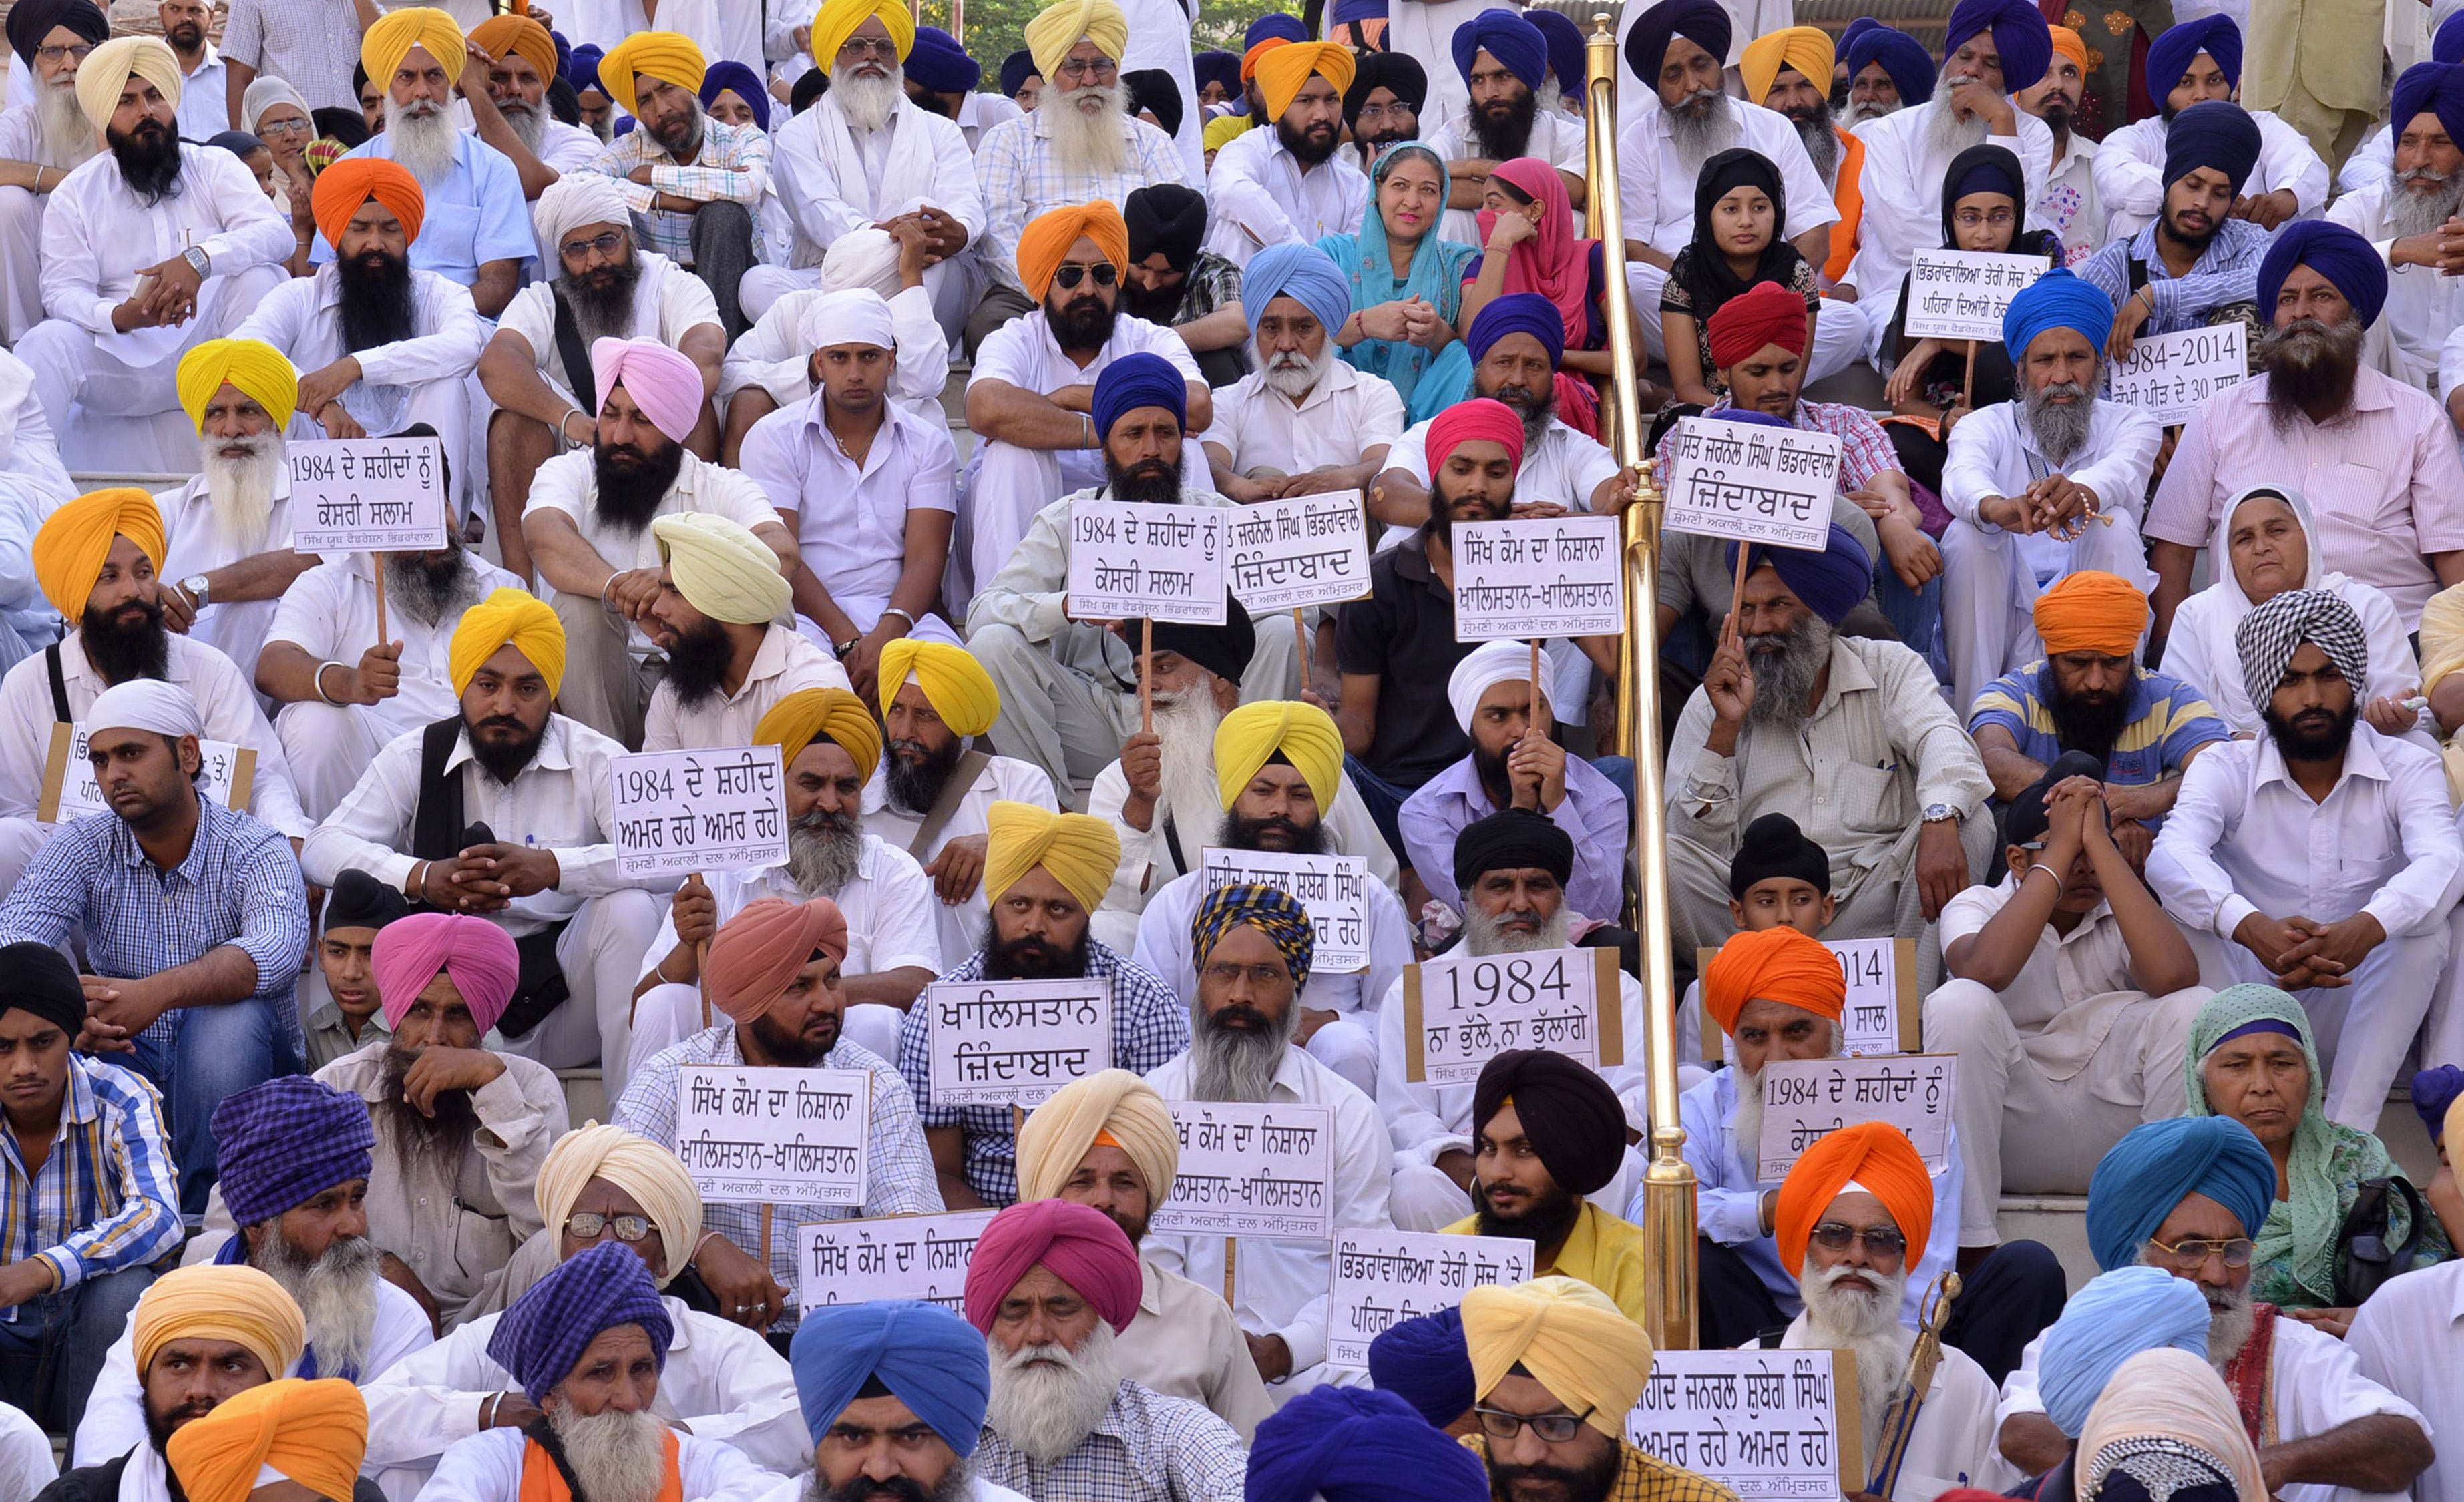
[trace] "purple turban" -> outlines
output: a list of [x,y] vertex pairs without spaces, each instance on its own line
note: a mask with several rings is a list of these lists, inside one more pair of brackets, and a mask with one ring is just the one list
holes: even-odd
[[[1769,562],[1784,585],[1809,608],[1835,627],[1866,598],[1873,585],[1873,566],[1867,554],[1852,533],[1835,524],[1830,529],[1827,548],[1821,552],[1753,544],[1747,572]],[[1718,416],[1738,422],[1771,418],[1769,414],[1724,410]],[[1734,570],[1739,544],[1732,541],[1726,546],[1726,566]]]
[[1927,99],[1933,92],[1937,75],[1931,56],[1921,44],[1905,33],[1870,21],[1865,31],[1851,36],[1843,33],[1841,50],[1852,80],[1867,67],[1880,62],[1898,90],[1903,105],[1915,105]]
[[1096,378],[1091,402],[1091,414],[1097,432],[1108,440],[1113,425],[1130,411],[1145,407],[1162,407],[1172,412],[1179,424],[1186,424],[1187,381],[1179,369],[1161,357],[1149,352],[1137,352],[1111,362]]
[[2351,304],[2364,328],[2376,321],[2386,299],[2388,283],[2387,267],[2368,241],[2349,228],[2322,220],[2298,220],[2281,228],[2260,262],[2256,274],[2256,303],[2261,318],[2272,319],[2284,280],[2296,266],[2307,264],[2332,283]]
[[375,1138],[364,1099],[303,1076],[282,1076],[226,1098],[213,1110],[209,1125],[217,1152],[218,1181],[234,1223],[244,1228],[285,1213],[336,1186],[369,1177]]
[[1630,68],[1647,88],[1656,88],[1669,41],[1680,35],[1697,44],[1725,66],[1732,38],[1732,22],[1727,8],[1716,0],[1661,0],[1637,18],[1624,42],[1624,54]]
[[1433,1314],[1400,1320],[1374,1339],[1367,1358],[1373,1387],[1402,1397],[1430,1424],[1442,1428],[1463,1416],[1476,1403],[1475,1381],[1459,1309],[1448,1308]]
[[387,925],[379,932],[372,950],[372,964],[385,1016],[389,1026],[398,1026],[411,1005],[441,971],[451,979],[481,1033],[492,1029],[507,1010],[518,980],[519,957],[514,940],[496,924],[475,916],[423,911]]
[[1485,1468],[1479,1458],[1392,1393],[1372,1388],[1319,1386],[1261,1422],[1249,1454],[1243,1502],[1486,1502],[1491,1495]]
[[514,1376],[534,1406],[571,1374],[585,1349],[603,1331],[627,1325],[640,1325],[648,1335],[657,1367],[663,1372],[673,1337],[672,1323],[643,1259],[623,1243],[605,1240],[561,1263],[520,1296],[501,1317],[486,1347],[488,1357]]
[[1468,353],[1476,363],[1485,356],[1502,337],[1514,333],[1529,334],[1541,342],[1552,367],[1560,363],[1564,351],[1564,320],[1551,300],[1536,292],[1501,294],[1483,307],[1464,338]]
[[769,130],[771,97],[761,85],[759,76],[743,63],[726,59],[709,64],[697,95],[706,107],[714,103],[722,92],[734,92],[750,106],[757,127],[765,132]]
[[2239,87],[2244,43],[2239,28],[2229,15],[2212,14],[2198,19],[2177,23],[2164,30],[2149,46],[2145,74],[2150,93],[2160,104],[2179,82],[2197,54],[2204,52],[2211,57],[2229,84]]
[[2431,61],[2451,64],[2464,62],[2464,11],[2451,15],[2435,29],[2431,43]]
[[613,389],[621,384],[657,429],[673,443],[684,443],[709,405],[699,367],[687,356],[652,338],[621,339],[602,337],[593,341],[589,357],[596,379],[596,403],[603,410]]
[[979,1332],[989,1333],[999,1307],[1028,1271],[1041,1264],[1089,1303],[1117,1334],[1135,1318],[1144,1279],[1136,1251],[1121,1229],[1101,1211],[1069,1201],[1048,1200],[1015,1204],[1000,1211],[981,1232],[965,1276],[964,1314]]
[[1560,95],[1580,95],[1584,90],[1587,72],[1587,45],[1584,32],[1570,16],[1555,11],[1536,7],[1525,11],[1526,18],[1541,32],[1547,50],[1550,73],[1554,76]]
[[904,76],[931,93],[963,93],[973,91],[981,79],[981,68],[945,30],[928,26],[916,28],[914,41],[904,66]]
[[2423,1122],[2433,1144],[2441,1143],[2447,1112],[2459,1096],[2464,1096],[2464,1070],[2453,1065],[2444,1065],[2420,1071],[2410,1082],[2410,1096],[2413,1108]]
[[2422,113],[2433,113],[2453,141],[2464,145],[2464,66],[2437,61],[2417,63],[2405,71],[2395,82],[2388,118],[2393,135],[2400,137],[2411,120]]
[[1197,52],[1193,59],[1193,82],[1200,92],[1211,82],[1223,89],[1227,96],[1237,97],[1241,94],[1240,70],[1240,57],[1229,52],[1218,50]]
[[1545,82],[1549,62],[1549,47],[1539,28],[1518,11],[1492,8],[1457,26],[1451,44],[1453,61],[1467,83],[1472,73],[1477,53],[1485,50],[1536,94]]
[[1948,20],[1944,46],[1945,63],[1968,39],[1991,30],[2001,67],[2003,92],[2013,95],[2040,81],[2052,58],[2052,41],[2048,21],[2030,0],[1959,0]]

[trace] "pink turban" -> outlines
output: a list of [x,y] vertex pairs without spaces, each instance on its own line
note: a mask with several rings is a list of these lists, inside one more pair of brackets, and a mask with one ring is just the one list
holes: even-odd
[[1136,1252],[1121,1229],[1100,1210],[1065,1200],[1042,1200],[1016,1204],[1000,1211],[981,1232],[964,1279],[964,1312],[969,1323],[988,1334],[999,1307],[1024,1275],[1040,1263],[1086,1300],[1116,1333],[1126,1328],[1136,1315],[1144,1279]]
[[633,401],[667,438],[680,444],[690,435],[709,403],[700,369],[689,357],[656,340],[644,338],[623,340],[602,337],[593,342],[590,354],[596,379],[598,406],[604,410],[612,388],[622,384]]
[[735,1021],[748,1024],[769,1012],[818,950],[826,953],[834,963],[844,961],[848,949],[848,925],[838,905],[825,897],[800,903],[769,897],[749,904],[722,925],[711,946],[705,974],[712,1002]]
[[505,1013],[517,985],[519,962],[515,941],[497,925],[480,917],[429,912],[407,917],[385,925],[378,934],[371,958],[385,1016],[389,1026],[398,1025],[412,1004],[441,971],[450,976],[483,1034]]

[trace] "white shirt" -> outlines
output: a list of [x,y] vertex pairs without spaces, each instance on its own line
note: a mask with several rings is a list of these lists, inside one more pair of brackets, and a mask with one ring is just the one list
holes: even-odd
[[[299,647],[319,663],[333,661],[354,667],[376,640],[376,596],[367,555],[356,554],[314,567],[294,581],[274,612],[266,642],[286,641]],[[385,614],[390,640],[402,642],[398,693],[373,706],[360,706],[360,712],[372,717],[385,739],[459,713],[459,697],[451,687],[450,672],[451,640],[462,615],[451,612],[433,624],[423,624],[403,610],[398,597]],[[499,588],[522,588],[517,577],[472,553],[464,554],[474,577],[473,604]]]
[[[538,468],[523,515],[551,511],[564,513],[602,561],[617,571],[661,568],[655,528],[646,522],[637,533],[629,533],[598,513],[594,452],[585,446],[550,458]],[[690,512],[710,512],[737,522],[750,530],[779,525],[779,518],[761,488],[741,472],[702,459],[689,449],[679,448],[681,465],[676,481],[649,518]],[[630,628],[630,646],[636,659],[649,655],[651,644],[638,623]]]
[[[700,325],[721,328],[715,299],[706,283],[655,251],[636,249],[641,272],[635,288],[630,337],[654,339],[672,348],[680,348],[684,334]],[[577,399],[556,340],[553,287],[549,281],[533,281],[515,295],[501,314],[496,329],[519,336],[528,345],[539,374],[563,399],[595,413],[597,406],[595,392]],[[548,255],[558,254],[556,247],[547,247]]]
[[1251,256],[1265,246],[1294,242],[1313,245],[1325,234],[1356,232],[1368,201],[1370,182],[1350,152],[1340,149],[1313,167],[1305,167],[1283,143],[1278,128],[1269,122],[1243,133],[1219,150],[1207,177],[1208,210],[1204,248],[1244,268]]
[[226,68],[219,52],[210,39],[205,41],[198,64],[193,70],[183,68],[182,100],[175,110],[178,135],[200,143],[230,129]]
[[[1174,364],[1188,381],[1204,381],[1188,344],[1172,329],[1124,313],[1116,318],[1111,337],[1091,361],[1083,367],[1061,350],[1046,317],[1038,313],[1012,319],[985,338],[977,351],[967,384],[998,380],[1042,396],[1080,384],[1091,387],[1108,366],[1133,353],[1155,353]],[[1101,449],[1042,450],[1057,462],[1060,488],[1050,496],[1026,502],[1018,509],[1029,515],[1045,502],[1068,492],[1107,483]],[[970,478],[981,468],[981,454],[999,441],[986,439],[975,446],[968,468]],[[1202,466],[1184,446],[1184,474],[1202,471]]]
[[[1689,169],[1679,156],[1667,115],[1649,87],[1637,86],[1649,105],[1631,115],[1619,132],[1619,191],[1626,239],[1645,241],[1655,250],[1673,256],[1692,241],[1697,169]],[[1793,123],[1781,114],[1732,97],[1727,106],[1739,127],[1736,145],[1758,152],[1778,168],[1786,199],[1784,213],[1786,231],[1793,238],[1838,220],[1837,210]],[[1865,202],[1873,205],[1874,166],[1870,144],[1863,178]],[[1874,228],[1867,226],[1860,243],[1871,244]],[[1927,223],[1938,223],[1938,212],[1928,212]],[[1580,121],[1574,124],[1579,151]]]
[[413,268],[409,272],[413,333],[407,338],[352,353],[343,346],[340,272],[330,261],[308,277],[288,280],[263,299],[231,337],[260,339],[285,355],[300,374],[312,373],[350,353],[362,367],[362,377],[343,397],[345,408],[361,416],[360,401],[372,402],[369,412],[390,428],[384,407],[407,415],[407,390],[384,398],[376,388],[404,388],[437,381],[458,381],[473,374],[489,336],[467,289],[432,272]]
[[[910,848],[923,822],[923,815],[906,813],[890,807],[886,775],[877,770],[865,790],[863,807],[867,830],[896,850],[907,852],[922,865],[929,865],[952,840],[988,836],[989,806],[996,801],[1024,802],[1053,813],[1061,810],[1048,774],[1030,763],[993,754],[931,845],[920,853]],[[979,947],[989,919],[988,900],[979,882],[975,892],[958,904],[944,903],[935,892],[932,903],[941,954],[954,966]]]
[[[2358,1310],[2344,1342],[2362,1377],[2393,1391],[2422,1413],[2426,1426],[2453,1435],[2464,1434],[2464,1389],[2453,1380],[2464,1356],[2464,1263],[2451,1262],[2401,1275],[2383,1286]],[[2410,1491],[2416,1502],[2453,1502],[2464,1493],[2464,1456],[2452,1442],[2415,1480]]]
[[690,709],[683,707],[671,679],[663,679],[652,691],[646,714],[644,751],[743,747],[751,744],[759,720],[783,698],[808,687],[852,688],[844,666],[792,627],[773,622],[767,627],[743,681],[733,694],[719,687],[711,699]]
[[1265,372],[1256,370],[1214,393],[1212,424],[1199,437],[1209,448],[1224,448],[1236,475],[1265,465],[1292,475],[1362,464],[1371,449],[1392,446],[1404,430],[1404,404],[1393,385],[1381,377],[1361,373],[1338,358],[1299,403],[1268,383]]
[[[1587,145],[1583,120],[1542,109],[1536,113],[1523,157],[1537,158],[1581,181],[1588,178]],[[1458,90],[1463,88],[1462,75],[1448,55],[1431,69],[1432,109],[1420,115],[1426,144],[1445,162],[1483,159],[1488,154],[1471,128],[1467,111],[1456,111],[1434,128],[1437,79],[1441,70]],[[1443,239],[1470,245],[1482,245],[1476,210],[1448,208],[1441,214],[1438,231]],[[1405,0],[1410,9],[1425,9],[1419,0]]]
[[[62,153],[55,151],[42,130],[36,103],[30,101],[11,104],[0,114],[0,160],[27,162],[63,171],[80,163],[62,160]],[[45,196],[37,196],[34,201],[37,206],[45,202]]]
[[2387,183],[2391,179],[2394,132],[2392,124],[2381,122],[2346,161],[2338,173],[2338,185],[2342,191],[2350,192]]
[[971,173],[973,156],[979,146],[982,136],[993,127],[1023,117],[1025,112],[1012,99],[1004,96],[980,92],[963,94],[955,122],[963,137],[969,156]]
[[[1617,472],[1617,461],[1604,446],[1552,416],[1535,443],[1528,445],[1516,476],[1513,498],[1518,506],[1544,502],[1557,504],[1573,512],[1588,512],[1595,490]],[[1433,419],[1406,428],[1389,449],[1384,467],[1400,470],[1424,489],[1431,485],[1425,446]],[[1389,546],[1409,533],[1410,529],[1390,526],[1378,546]]]
[[[518,1429],[494,1428],[457,1442],[444,1451],[429,1483],[419,1492],[420,1502],[517,1502],[526,1447],[531,1443]],[[750,1502],[780,1483],[780,1477],[757,1467],[733,1446],[681,1433],[677,1436],[682,1502]]]
[[[2097,156],[2094,173],[2099,199],[2107,216],[2105,239],[2127,239],[2154,221],[2162,207],[2165,185],[2163,172],[2169,123],[2159,115],[2134,121],[2107,134]],[[2304,136],[2269,110],[2248,111],[2260,131],[2260,154],[2240,192],[2253,199],[2279,189],[2291,189],[2298,198],[2297,216],[2314,217],[2329,196],[2330,171]]]
[[[1373,881],[1365,884],[1366,947],[1370,958],[1364,969],[1347,973],[1312,969],[1302,997],[1303,1005],[1350,1015],[1399,986],[1402,970],[1414,961],[1413,931],[1397,896],[1386,886]],[[1205,894],[1202,872],[1193,872],[1168,882],[1147,901],[1140,919],[1133,959],[1191,1004],[1197,1000],[1198,974],[1191,949],[1191,923]],[[1197,852],[1184,843],[1184,851],[1196,859]]]
[[896,401],[891,402],[860,465],[846,455],[827,428],[824,393],[818,392],[759,419],[745,436],[738,458],[742,472],[760,486],[781,521],[796,533],[802,557],[823,587],[861,632],[877,624],[906,569],[908,522],[915,511],[956,513],[956,453],[947,429],[934,426]]
[[[2038,473],[2059,473],[2096,492],[2102,509],[2139,520],[2164,430],[2147,409],[2099,398],[2093,400],[2087,435],[2079,451],[2057,466],[2042,453],[2020,403],[2007,400],[1978,410],[1953,429],[1943,472],[1941,498],[1952,514],[1992,535],[2003,530],[1980,519],[1979,508],[1986,497],[2023,495]],[[2018,537],[2019,551],[2041,583],[2069,571],[2074,546],[2046,532]]]
[[[937,974],[944,969],[932,910],[938,904],[917,860],[869,833],[864,836],[855,874],[832,898],[847,922],[848,948],[841,969],[848,976],[873,974],[919,967]],[[717,924],[722,925],[753,902],[773,896],[800,903],[813,897],[782,867],[710,874],[706,879],[712,892]],[[666,910],[642,960],[645,980],[677,945],[671,906]]]
[[[794,290],[781,297],[728,350],[722,363],[717,398],[723,407],[741,390],[757,386],[768,393],[779,407],[789,406],[814,393],[808,350],[798,332],[803,308],[827,294],[818,288]],[[889,295],[896,359],[891,396],[908,411],[947,432],[949,416],[939,403],[949,372],[948,342],[934,314],[930,294],[921,285]]]
[[[275,472],[272,504],[262,532],[254,538],[233,538],[219,522],[205,474],[194,475],[183,487],[154,495],[165,528],[166,547],[159,577],[174,581],[222,569],[246,558],[271,553],[289,553],[294,525],[290,509],[291,483],[287,464]],[[200,611],[187,635],[227,655],[253,682],[256,660],[280,599],[209,603]]]
[[43,1429],[22,1411],[12,1406],[0,1405],[0,1497],[10,1502],[28,1502],[57,1478],[58,1469],[54,1460],[51,1442]]
[[[1843,280],[1870,296],[1898,286],[1906,275],[1914,250],[1938,245],[1942,194],[1953,152],[1938,152],[1928,141],[1927,128],[1939,105],[1926,100],[1860,125],[1858,132],[1867,147],[1860,185],[1865,207],[1858,253]],[[2041,120],[2014,109],[2014,136],[1986,136],[1984,142],[2012,150],[2021,163],[2027,202],[2041,199],[2052,163],[2052,134]],[[1792,204],[1787,223],[1793,234],[1801,227]]]
[[859,140],[837,102],[828,95],[775,131],[772,166],[779,196],[797,227],[793,266],[816,268],[838,236],[929,206],[957,220],[967,231],[970,250],[986,224],[985,202],[976,178],[973,147],[957,123],[900,98],[888,122]]
[[[2442,349],[2452,332],[2464,322],[2464,280],[2444,275],[2434,267],[2390,265],[2385,307],[2377,326],[2392,341],[2399,368],[2389,373],[2435,394],[2446,388],[2440,380]],[[2388,219],[2387,207],[2394,195],[2409,191],[2391,181],[2344,194],[2328,208],[2325,219],[2350,228],[2371,242],[2384,261],[2399,236]]]
[[[1401,982],[1398,977],[1384,993],[1375,1022],[1377,1057],[1376,1099],[1394,1147],[1434,1166],[1439,1155],[1450,1150],[1473,1151],[1474,1085],[1435,1085],[1408,1080]],[[1647,1068],[1636,1028],[1644,1026],[1646,1014],[1640,983],[1620,969],[1617,984],[1627,1062],[1598,1072],[1619,1095],[1647,1084]]]
[[2094,175],[2101,143],[2073,133],[2063,141],[2061,159],[2053,164],[2042,191],[2034,198],[2025,222],[2031,228],[2053,231],[2062,239],[2065,265],[2075,268],[2105,241],[2105,215]]

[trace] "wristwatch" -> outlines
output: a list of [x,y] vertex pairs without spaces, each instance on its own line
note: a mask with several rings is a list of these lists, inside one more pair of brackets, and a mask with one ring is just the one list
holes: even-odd
[[183,257],[197,273],[201,280],[209,275],[210,257],[204,249],[191,246],[183,252]]
[[1947,804],[1935,803],[1926,806],[1923,812],[1923,822],[1929,824],[1947,821],[1956,824],[1961,816],[1958,809]]
[[189,596],[195,607],[202,610],[208,603],[209,582],[207,576],[201,574],[188,577],[178,581],[181,589]]

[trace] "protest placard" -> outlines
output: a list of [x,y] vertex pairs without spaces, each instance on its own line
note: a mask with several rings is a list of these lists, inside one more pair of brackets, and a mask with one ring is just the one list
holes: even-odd
[[[52,729],[36,812],[39,823],[63,824],[88,815],[113,812],[102,795],[87,750],[86,726],[55,722]],[[250,807],[256,751],[219,740],[200,739],[199,748],[204,775],[203,795],[224,806],[244,812]]]
[[2108,365],[2106,400],[2146,409],[2164,425],[2179,424],[2216,392],[2244,381],[2249,374],[2244,325],[2236,320],[2226,323],[2136,337],[2129,355]]
[[1758,1178],[1767,1184],[1783,1178],[1801,1154],[1823,1137],[1847,1125],[1880,1120],[1904,1131],[1930,1171],[1939,1173],[1947,1166],[1948,1139],[1956,1084],[1955,1055],[1903,1055],[1890,1056],[1769,1060],[1762,1070],[1763,1123],[1758,1147]]
[[[1821,942],[1841,960],[1847,990],[1842,1028],[1843,1048],[1846,1055],[1863,1056],[1913,1052],[1919,1045],[1921,1007],[1916,982],[1915,940],[1882,938],[1859,940],[1827,940]],[[1705,1016],[1699,1031],[1706,1058],[1716,1064],[1724,1059],[1724,1037],[1717,1026]],[[1719,951],[1714,947],[1697,947],[1697,974],[1706,969]]]
[[1835,435],[1705,416],[1680,420],[1670,446],[1663,527],[1681,532],[1816,551],[1825,549],[1841,458],[1841,441]]
[[1225,512],[1232,589],[1242,604],[1254,612],[1331,604],[1368,598],[1370,590],[1367,516],[1357,491],[1344,490],[1276,499],[1232,508]]
[[862,1070],[711,1065],[680,1066],[673,1147],[706,1202],[774,1202],[835,1206],[863,1205],[869,1143],[870,1075]]
[[1201,852],[1200,892],[1209,893],[1230,883],[1257,883],[1277,887],[1302,903],[1312,922],[1315,947],[1310,968],[1312,974],[1353,973],[1367,967],[1366,910],[1366,858],[1342,856],[1318,856],[1205,847]]
[[1521,1238],[1410,1232],[1384,1229],[1343,1229],[1335,1231],[1331,1270],[1327,1361],[1332,1368],[1365,1370],[1370,1342],[1395,1323],[1457,1306],[1469,1287],[1514,1286],[1530,1279],[1533,1244]]
[[1225,620],[1226,508],[1080,499],[1071,505],[1066,614],[1078,620],[1145,620],[1220,625]]
[[1406,1079],[1437,1085],[1475,1085],[1485,1064],[1502,1050],[1546,1047],[1598,1070],[1623,1064],[1622,1012],[1617,951],[1601,948],[1567,948],[1485,956],[1448,955],[1405,968],[1403,985]]
[[1668,1464],[1717,1478],[1747,1502],[1827,1502],[1866,1490],[1855,1361],[1830,1349],[1657,1350],[1641,1400],[1626,1418],[1627,1442]]
[[930,1098],[935,1105],[1015,1105],[1031,1108],[1066,1085],[1112,1066],[1112,977],[1091,974],[1085,978],[937,983],[927,989]]
[[777,867],[787,860],[788,841],[781,749],[774,746],[716,748],[621,755],[611,759],[613,835],[623,877],[633,878]]
[[445,547],[448,509],[441,441],[431,437],[292,440],[285,448],[291,482],[292,550],[304,554],[428,552]]
[[1455,640],[1468,642],[1620,634],[1624,629],[1620,521],[1617,516],[1570,515],[1555,517],[1457,524],[1453,529]]
[[964,1276],[979,1238],[996,1211],[981,1209],[903,1216],[808,1223],[797,1228],[797,1298],[803,1310],[888,1299],[915,1299],[936,1303],[962,1315]]
[[1332,1110],[1323,1106],[1170,1100],[1179,1144],[1178,1168],[1170,1195],[1155,1209],[1150,1228],[1156,1232],[1284,1237],[1325,1241],[1332,1234]]
[[1929,337],[1994,342],[2001,340],[2003,316],[2012,298],[2050,269],[2046,256],[1947,250],[1920,250],[1914,252],[1904,293],[1904,334],[1911,338]]

